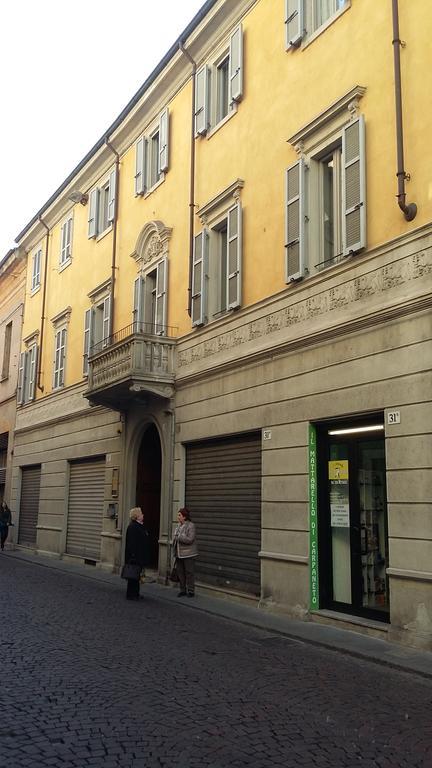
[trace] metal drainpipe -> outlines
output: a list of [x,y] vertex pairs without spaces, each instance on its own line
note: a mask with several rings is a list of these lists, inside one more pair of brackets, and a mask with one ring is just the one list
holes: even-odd
[[195,204],[194,200],[195,180],[195,107],[196,71],[197,67],[196,63],[181,41],[179,42],[179,48],[184,55],[188,58],[192,66],[192,108],[191,131],[191,154],[190,177],[190,197],[189,206],[190,210],[189,237],[189,265],[188,288],[188,313],[191,317],[192,307],[192,281],[193,261],[194,239],[194,226]]
[[165,585],[168,585],[171,568],[172,551],[171,538],[173,504],[174,492],[173,494],[174,477],[175,443],[175,411],[173,403],[170,409],[165,411],[165,415],[170,415],[171,423],[170,437],[171,441],[170,452],[170,476],[169,481],[168,504],[169,512],[168,512],[167,535],[166,571],[165,578]]
[[398,204],[403,213],[407,221],[412,221],[415,217],[417,213],[417,205],[414,203],[406,203],[405,181],[411,177],[405,172],[404,165],[403,130],[402,113],[402,100],[400,54],[400,48],[402,45],[399,35],[399,25],[398,0],[392,0],[393,35],[394,67],[395,96],[396,118],[397,163],[398,195],[397,193]]
[[115,191],[114,210],[113,231],[112,250],[111,273],[111,301],[110,310],[109,333],[109,337],[112,338],[114,325],[114,292],[115,282],[116,260],[117,223],[118,213],[119,180],[119,167],[120,157],[118,152],[114,148],[106,136],[105,143],[115,156]]
[[44,268],[42,301],[40,331],[40,340],[38,354],[38,356],[37,389],[42,392],[44,391],[44,387],[41,383],[41,378],[42,352],[44,336],[45,311],[46,301],[47,278],[48,274],[48,262],[49,240],[49,228],[40,216],[38,216],[40,223],[45,227],[46,231],[45,262]]

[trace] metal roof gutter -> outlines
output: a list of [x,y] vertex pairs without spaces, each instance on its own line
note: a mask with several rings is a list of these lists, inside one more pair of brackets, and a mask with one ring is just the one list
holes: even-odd
[[146,80],[119,115],[103,135],[68,176],[43,206],[17,236],[14,241],[18,242],[34,224],[38,222],[41,216],[68,185],[79,171],[83,169],[88,162],[96,152],[104,146],[111,135],[121,124],[125,118],[141,98],[170,61],[179,51],[180,45],[186,42],[187,37],[192,33],[208,12],[219,0],[207,0],[197,13]]

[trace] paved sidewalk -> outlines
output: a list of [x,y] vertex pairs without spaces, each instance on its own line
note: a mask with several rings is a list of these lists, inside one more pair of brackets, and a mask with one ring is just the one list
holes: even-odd
[[[408,648],[370,637],[348,630],[305,621],[300,621],[253,606],[198,592],[193,600],[186,600],[181,603],[185,608],[210,614],[304,642],[309,643],[409,672],[432,678],[432,652],[424,651]],[[0,556],[27,561],[42,567],[60,570],[85,578],[103,582],[115,589],[124,590],[124,584],[118,574],[112,574],[101,569],[65,561],[52,557],[29,553],[19,550],[5,550]],[[156,583],[146,583],[143,590],[159,601],[177,602],[177,589]]]

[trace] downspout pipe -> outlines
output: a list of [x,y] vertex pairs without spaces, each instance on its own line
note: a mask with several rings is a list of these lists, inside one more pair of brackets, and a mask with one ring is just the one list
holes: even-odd
[[115,156],[115,187],[114,210],[113,229],[112,248],[111,271],[111,280],[110,293],[111,299],[109,325],[109,337],[112,339],[114,331],[114,294],[115,284],[116,262],[117,225],[118,213],[119,181],[119,172],[120,158],[119,154],[114,148],[110,142],[107,135],[105,138],[105,144]]
[[179,48],[192,65],[192,103],[191,126],[191,149],[190,172],[190,188],[189,211],[189,264],[188,287],[188,315],[191,316],[192,312],[192,282],[193,262],[194,240],[195,190],[195,105],[196,73],[197,67],[196,63],[182,42],[183,41],[179,41]]
[[40,338],[38,354],[37,379],[37,388],[40,392],[44,392],[44,387],[41,382],[42,374],[41,365],[42,367],[42,353],[44,338],[45,321],[46,297],[47,288],[48,268],[49,240],[49,228],[43,220],[41,216],[38,216],[39,221],[46,231],[45,257],[43,279],[42,304],[41,310],[40,333]]
[[406,172],[404,166],[403,130],[402,109],[401,65],[400,64],[400,48],[403,45],[399,35],[399,23],[398,0],[392,0],[393,39],[394,65],[394,72],[396,123],[397,163],[397,169],[398,191],[397,196],[398,204],[403,213],[407,221],[412,221],[415,217],[417,213],[417,205],[414,203],[406,203],[405,181],[409,180],[410,176]]

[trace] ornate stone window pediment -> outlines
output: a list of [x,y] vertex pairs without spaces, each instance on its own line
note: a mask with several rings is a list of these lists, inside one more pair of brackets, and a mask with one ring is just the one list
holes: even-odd
[[163,222],[157,220],[149,222],[144,226],[139,235],[136,243],[135,250],[130,254],[135,260],[141,269],[156,262],[164,257],[168,257],[169,243],[173,229],[165,226]]
[[106,296],[109,291],[111,284],[111,278],[107,278],[106,280],[91,291],[87,294],[89,299],[91,300],[92,305],[96,304]]
[[23,337],[23,342],[27,348],[33,345],[38,343],[38,341],[40,333],[39,329],[33,331],[24,338]]
[[59,328],[58,327],[67,325],[69,323],[72,310],[73,309],[69,306],[59,312],[55,316],[51,318],[51,322],[55,328]]

